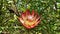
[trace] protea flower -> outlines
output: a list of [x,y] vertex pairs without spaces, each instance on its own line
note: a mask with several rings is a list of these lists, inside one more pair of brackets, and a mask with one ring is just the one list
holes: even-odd
[[25,27],[29,29],[34,28],[36,25],[37,27],[37,25],[40,21],[40,17],[33,9],[31,14],[29,10],[26,10],[26,11],[22,13],[20,17],[18,18],[19,20],[23,25]]

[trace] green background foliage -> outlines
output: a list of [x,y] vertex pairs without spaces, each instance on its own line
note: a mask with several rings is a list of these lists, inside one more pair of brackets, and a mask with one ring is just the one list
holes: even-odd
[[[60,34],[60,0],[0,0],[0,34]],[[14,2],[17,8],[18,12],[23,11],[23,12],[27,9],[29,9],[31,12],[33,9],[38,12],[39,15],[42,15],[40,16],[41,18],[41,22],[34,28],[29,30],[22,26],[23,25],[19,22],[15,13],[10,13],[10,10],[9,12],[8,7],[11,7],[13,5],[14,7],[13,2]]]

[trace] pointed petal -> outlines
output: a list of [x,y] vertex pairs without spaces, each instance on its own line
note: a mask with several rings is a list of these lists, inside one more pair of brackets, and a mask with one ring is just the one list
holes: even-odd
[[20,22],[23,23],[24,23],[24,20],[21,18],[19,18]]
[[34,17],[34,20],[36,20],[37,16],[36,14]]
[[37,21],[41,18],[39,17],[35,20]]
[[30,15],[30,10],[27,9],[26,11],[26,15]]
[[26,19],[26,14],[24,13],[22,13],[22,16],[23,20]]
[[33,27],[37,26],[40,21],[40,20],[36,22],[36,23],[32,25]]
[[21,14],[24,16],[26,16],[26,14],[24,13]]
[[35,25],[37,25],[40,21],[40,20],[36,22]]
[[33,17],[35,13],[33,9],[32,11],[32,15]]

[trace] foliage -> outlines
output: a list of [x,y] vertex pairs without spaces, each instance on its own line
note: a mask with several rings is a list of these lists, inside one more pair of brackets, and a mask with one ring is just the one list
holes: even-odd
[[[0,0],[0,34],[60,34],[60,0]],[[24,11],[23,12],[27,9],[33,10],[31,9],[33,9],[39,13],[40,16],[41,14],[41,23],[40,23],[34,28],[29,30],[23,27],[21,23],[19,22],[17,18],[18,18],[15,13],[11,13],[8,8],[9,6],[10,8],[13,4],[14,7],[13,3],[14,1],[17,8],[18,12]]]

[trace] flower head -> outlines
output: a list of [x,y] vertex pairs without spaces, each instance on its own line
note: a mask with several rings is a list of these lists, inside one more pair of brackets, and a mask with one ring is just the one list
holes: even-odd
[[20,17],[18,18],[19,20],[23,25],[24,26],[29,29],[34,28],[36,25],[37,27],[37,25],[40,21],[40,16],[37,14],[38,13],[33,10],[32,9],[32,13],[30,13],[30,10],[26,10],[26,12],[22,13]]

